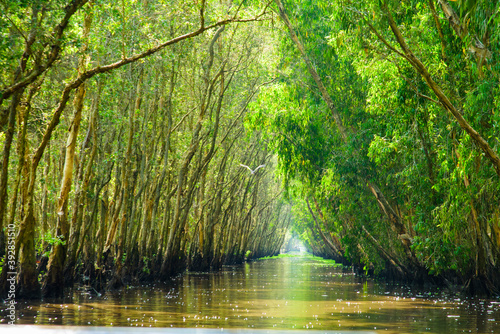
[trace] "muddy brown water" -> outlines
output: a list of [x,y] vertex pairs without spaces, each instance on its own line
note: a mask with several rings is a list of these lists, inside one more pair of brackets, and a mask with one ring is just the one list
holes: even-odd
[[[306,256],[263,260],[244,264],[240,266],[224,267],[223,271],[212,273],[187,273],[167,284],[130,287],[121,291],[98,296],[81,287],[74,289],[70,296],[63,299],[28,303],[20,301],[16,306],[16,324],[65,325],[78,326],[117,326],[242,329],[365,331],[383,333],[500,333],[500,299],[468,299],[455,292],[435,290],[431,291],[381,283],[360,278],[348,270],[330,265]],[[5,324],[8,320],[2,311],[0,322]]]

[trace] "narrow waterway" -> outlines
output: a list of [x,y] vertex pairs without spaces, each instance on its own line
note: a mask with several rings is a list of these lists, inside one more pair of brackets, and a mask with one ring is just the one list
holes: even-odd
[[[21,301],[17,306],[17,324],[50,324],[90,326],[122,326],[224,328],[340,330],[372,331],[378,333],[500,333],[500,300],[466,300],[457,293],[416,290],[401,286],[390,286],[369,280],[362,280],[351,272],[307,256],[298,256],[286,258],[263,260],[232,267],[226,267],[218,273],[190,273],[178,278],[168,285],[159,285],[130,287],[124,291],[97,296],[89,293],[82,289],[75,289],[70,297],[63,300],[46,301],[28,304]],[[8,321],[3,317],[2,324]]]

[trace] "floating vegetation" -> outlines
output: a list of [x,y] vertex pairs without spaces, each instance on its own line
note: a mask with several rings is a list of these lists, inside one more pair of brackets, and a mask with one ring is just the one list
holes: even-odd
[[301,258],[314,261],[315,262],[305,262],[301,264],[308,265],[325,265],[339,267],[343,265],[339,263],[332,259],[327,259],[314,255],[310,253],[300,252],[291,252],[289,253],[283,253],[276,256],[268,256],[257,259],[258,261],[263,260],[268,260],[288,258]]

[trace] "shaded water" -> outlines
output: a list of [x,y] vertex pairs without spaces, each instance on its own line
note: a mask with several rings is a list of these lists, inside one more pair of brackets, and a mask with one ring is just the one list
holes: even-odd
[[[17,306],[17,324],[59,324],[66,325],[172,327],[280,329],[367,330],[383,333],[500,333],[500,300],[467,300],[457,294],[441,292],[423,292],[400,286],[390,286],[372,281],[361,280],[351,272],[308,257],[294,257],[257,261],[239,266],[227,267],[217,273],[190,273],[178,278],[168,285],[158,285],[143,287],[131,287],[120,292],[110,293],[99,297],[75,288],[71,298],[33,303],[20,302]],[[2,323],[8,321],[3,317]]]

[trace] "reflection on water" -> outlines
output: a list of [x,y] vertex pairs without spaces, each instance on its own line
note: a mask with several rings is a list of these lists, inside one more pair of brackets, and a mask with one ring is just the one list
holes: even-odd
[[136,287],[98,297],[85,293],[81,290],[75,290],[71,299],[17,304],[17,324],[61,324],[65,325],[175,327],[281,329],[364,330],[369,330],[382,333],[444,333],[461,332],[484,333],[500,333],[500,300],[466,300],[457,295],[436,291],[424,293],[400,286],[392,287],[371,281],[361,280],[349,271],[329,266],[306,257],[297,257],[260,261],[232,267],[226,267],[219,273],[189,273],[167,285]]

